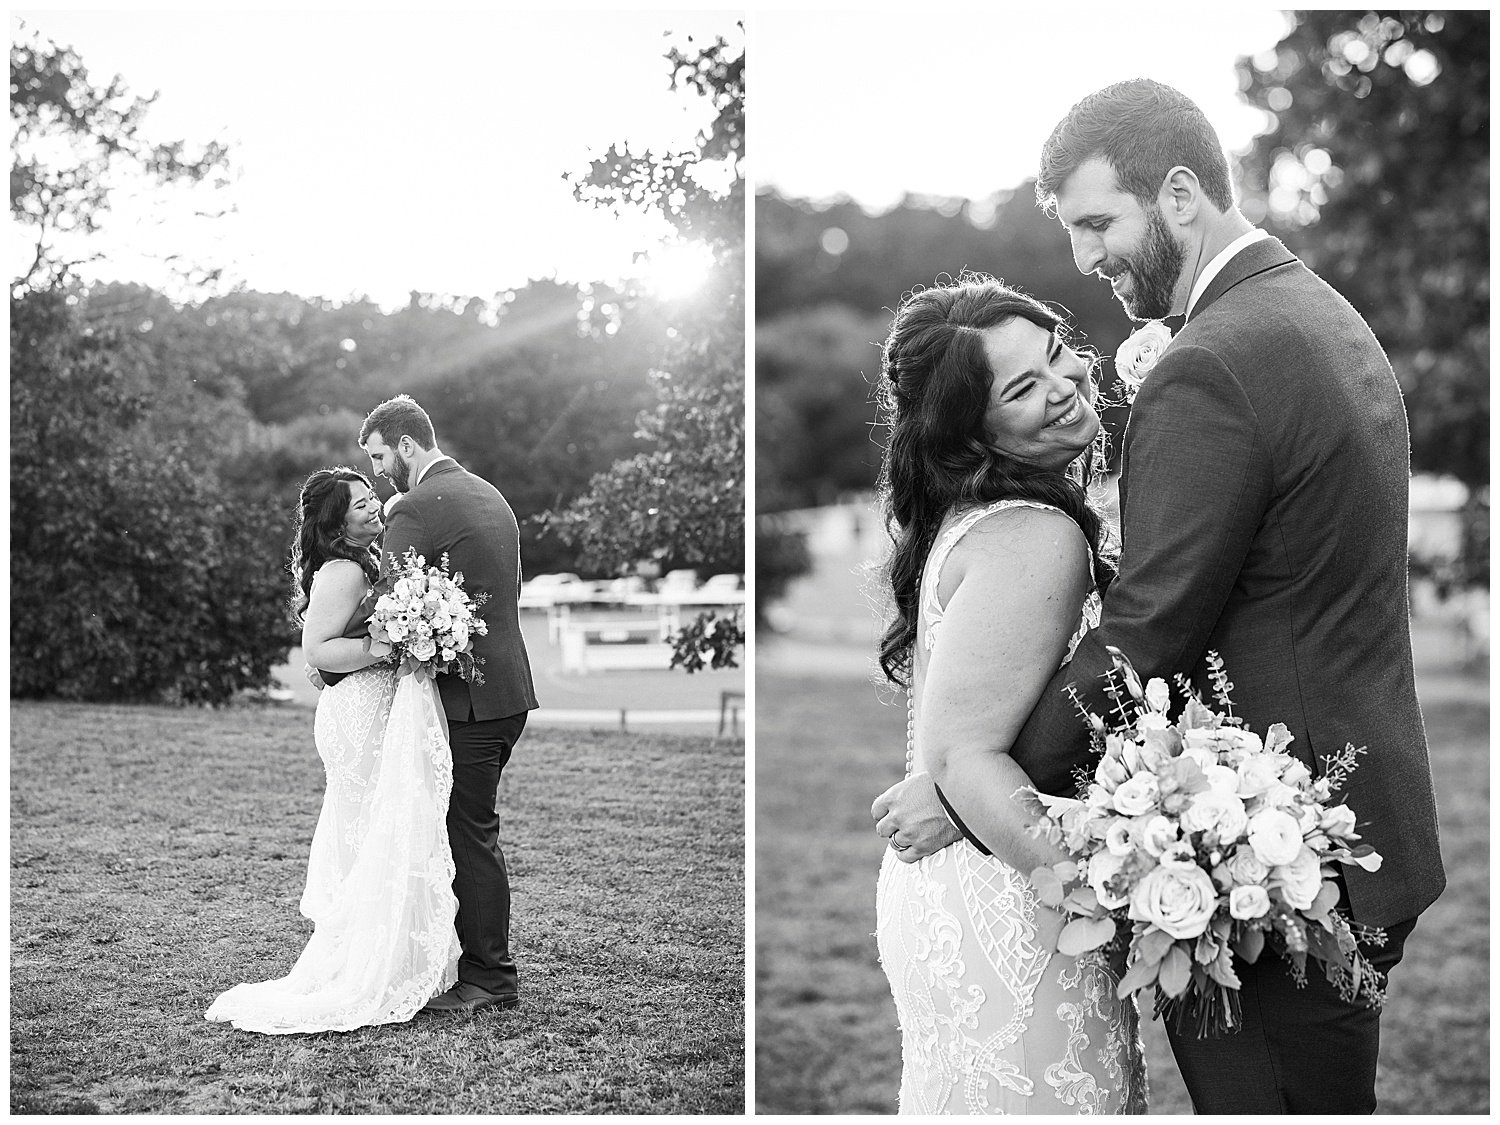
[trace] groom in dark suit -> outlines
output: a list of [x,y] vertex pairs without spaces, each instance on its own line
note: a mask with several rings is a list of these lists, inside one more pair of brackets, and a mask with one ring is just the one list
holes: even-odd
[[[1386,928],[1388,943],[1368,953],[1388,973],[1420,914],[1444,888],[1431,774],[1413,675],[1407,584],[1409,437],[1400,391],[1380,344],[1354,309],[1275,239],[1254,228],[1233,204],[1227,163],[1212,127],[1195,104],[1168,86],[1137,79],[1095,93],[1073,108],[1044,145],[1036,194],[1068,229],[1077,269],[1105,277],[1133,320],[1186,314],[1186,322],[1139,388],[1123,439],[1120,495],[1123,541],[1120,573],[1105,595],[1102,621],[1051,681],[1010,753],[1042,790],[1071,794],[1073,770],[1091,766],[1087,732],[1064,689],[1071,683],[1097,715],[1110,711],[1101,677],[1112,665],[1105,646],[1123,649],[1143,678],[1188,673],[1204,691],[1204,655],[1216,649],[1234,682],[1234,708],[1257,733],[1283,721],[1296,739],[1289,749],[1317,775],[1347,743],[1368,747],[1344,796],[1359,818],[1362,838],[1384,856],[1379,872],[1342,867],[1342,903],[1357,922]],[[1300,990],[1281,961],[1268,955],[1252,966],[1238,960],[1244,1026],[1232,1037],[1202,1040],[1172,1034],[1173,1047],[1197,1112],[1226,1113],[1373,1113],[1379,1013],[1344,1002],[1315,966]],[[891,794],[908,861],[957,839],[929,783],[917,778]]]
[[457,930],[462,946],[457,985],[428,1002],[425,1011],[473,1011],[486,1006],[516,1007],[519,1003],[517,971],[509,946],[510,888],[498,837],[496,794],[500,776],[537,701],[517,609],[520,578],[518,523],[498,489],[466,471],[437,447],[432,423],[424,410],[407,395],[400,395],[377,406],[364,421],[359,438],[377,474],[388,478],[401,494],[388,512],[382,551],[382,575],[412,547],[433,566],[446,552],[452,572],[463,572],[467,593],[491,595],[479,612],[488,625],[488,634],[474,637],[474,654],[482,660],[483,684],[470,684],[456,674],[439,676],[437,685],[448,720],[454,770],[447,824],[456,871],[454,889],[458,902]]

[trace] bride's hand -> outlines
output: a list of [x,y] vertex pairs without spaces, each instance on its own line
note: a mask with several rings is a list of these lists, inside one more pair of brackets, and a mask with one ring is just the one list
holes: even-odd
[[930,773],[919,772],[883,792],[872,804],[871,813],[876,822],[876,833],[887,839],[902,862],[914,862],[959,841],[963,837],[949,819],[939,800]]
[[386,642],[372,640],[369,649],[370,654],[378,658],[378,660],[384,660],[392,654],[394,646]]

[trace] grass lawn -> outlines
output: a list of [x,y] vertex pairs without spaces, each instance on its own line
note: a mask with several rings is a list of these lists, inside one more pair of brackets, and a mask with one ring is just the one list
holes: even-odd
[[[806,1113],[894,1113],[901,1065],[895,1008],[873,942],[875,881],[883,852],[867,810],[874,796],[902,776],[905,702],[848,673],[851,661],[828,660],[828,674],[819,676],[802,651],[794,666],[778,670],[774,646],[767,644],[756,671],[756,1111]],[[1427,638],[1433,659],[1418,670],[1437,791],[1448,889],[1423,916],[1394,975],[1382,1031],[1378,1096],[1381,1113],[1486,1113],[1489,1108],[1489,911],[1488,678],[1441,663],[1442,639]],[[1159,1022],[1145,1020],[1153,1114],[1192,1112]]]
[[522,1008],[316,1035],[262,1036],[202,1019],[216,994],[237,982],[274,978],[288,971],[311,928],[296,910],[324,783],[308,711],[244,707],[224,711],[23,703],[11,711],[11,1111],[17,1113],[740,1113],[745,1100],[743,742],[699,737],[528,730],[505,772],[500,795],[501,833],[514,888],[512,941],[521,971]]

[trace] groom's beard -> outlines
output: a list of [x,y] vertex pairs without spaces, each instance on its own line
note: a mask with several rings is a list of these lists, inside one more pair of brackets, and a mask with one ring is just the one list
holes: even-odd
[[1172,236],[1159,207],[1147,210],[1147,227],[1142,245],[1135,254],[1119,259],[1119,265],[1106,275],[1112,277],[1127,269],[1131,275],[1132,291],[1129,295],[1120,294],[1119,298],[1126,313],[1132,320],[1143,321],[1171,316],[1174,292],[1185,262],[1186,251]]
[[409,491],[410,483],[410,466],[399,453],[393,451],[393,469],[386,475],[398,492],[405,493]]

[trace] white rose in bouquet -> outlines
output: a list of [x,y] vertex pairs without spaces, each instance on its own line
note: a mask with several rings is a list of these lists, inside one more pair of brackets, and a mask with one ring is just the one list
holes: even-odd
[[1117,895],[1108,888],[1107,883],[1124,869],[1125,857],[1108,852],[1102,852],[1091,857],[1087,863],[1087,883],[1095,892],[1101,905],[1108,909],[1113,909],[1125,906],[1129,901],[1128,895]]
[[1148,773],[1141,773],[1129,778],[1117,787],[1114,794],[1114,805],[1117,810],[1127,816],[1137,816],[1154,808],[1158,795],[1158,782],[1156,777]]
[[[1233,792],[1227,793],[1211,788],[1208,792],[1195,795],[1192,802],[1182,815],[1181,823],[1184,830],[1209,833],[1216,842],[1227,842],[1235,840],[1246,828],[1248,819],[1243,803]],[[1210,767],[1217,770],[1224,767]]]
[[1168,709],[1170,702],[1170,690],[1166,682],[1160,678],[1151,678],[1145,686],[1145,699],[1148,706],[1155,712],[1165,713]]
[[1279,772],[1274,762],[1267,756],[1259,755],[1246,758],[1238,766],[1239,787],[1238,795],[1245,798],[1260,796],[1279,784]]
[[1138,830],[1140,844],[1148,853],[1159,858],[1164,850],[1177,841],[1179,833],[1177,824],[1160,814],[1156,814],[1143,821]]
[[408,648],[411,656],[420,661],[430,660],[437,653],[437,647],[430,634],[419,634],[413,639]]
[[1257,813],[1248,820],[1248,840],[1256,858],[1269,867],[1274,867],[1291,863],[1303,848],[1302,831],[1294,818],[1279,809],[1269,808]]
[[1266,914],[1270,907],[1269,897],[1265,889],[1260,885],[1236,886],[1230,893],[1229,906],[1231,916],[1236,919],[1245,920],[1257,918]]
[[1294,804],[1287,806],[1287,810],[1297,818],[1300,828],[1305,835],[1314,832],[1318,827],[1320,819],[1320,813],[1316,804],[1299,800]]
[[1311,848],[1304,846],[1292,863],[1275,867],[1271,873],[1273,883],[1280,885],[1283,899],[1295,909],[1305,910],[1310,907],[1321,889],[1323,882],[1319,857]]
[[1352,834],[1356,826],[1356,818],[1354,812],[1345,805],[1341,804],[1325,809],[1318,823],[1318,827],[1330,838],[1342,838]]
[[1299,759],[1293,758],[1282,773],[1282,780],[1287,784],[1298,788],[1311,780],[1311,773],[1307,766]]
[[1239,776],[1237,772],[1229,767],[1213,763],[1205,765],[1199,765],[1209,784],[1210,790],[1218,794],[1233,798],[1238,801]]
[[1218,731],[1222,741],[1229,747],[1232,756],[1241,756],[1247,754],[1260,754],[1264,748],[1262,740],[1255,732],[1234,726],[1222,726]]
[[1188,868],[1157,867],[1145,876],[1136,886],[1130,900],[1129,916],[1135,920],[1148,922],[1175,938],[1195,938],[1205,931],[1217,905],[1217,893],[1208,875],[1200,868],[1193,866]]
[[1236,885],[1257,885],[1263,883],[1269,875],[1269,867],[1256,857],[1252,849],[1247,846],[1241,846],[1230,856],[1225,865],[1230,877]]

